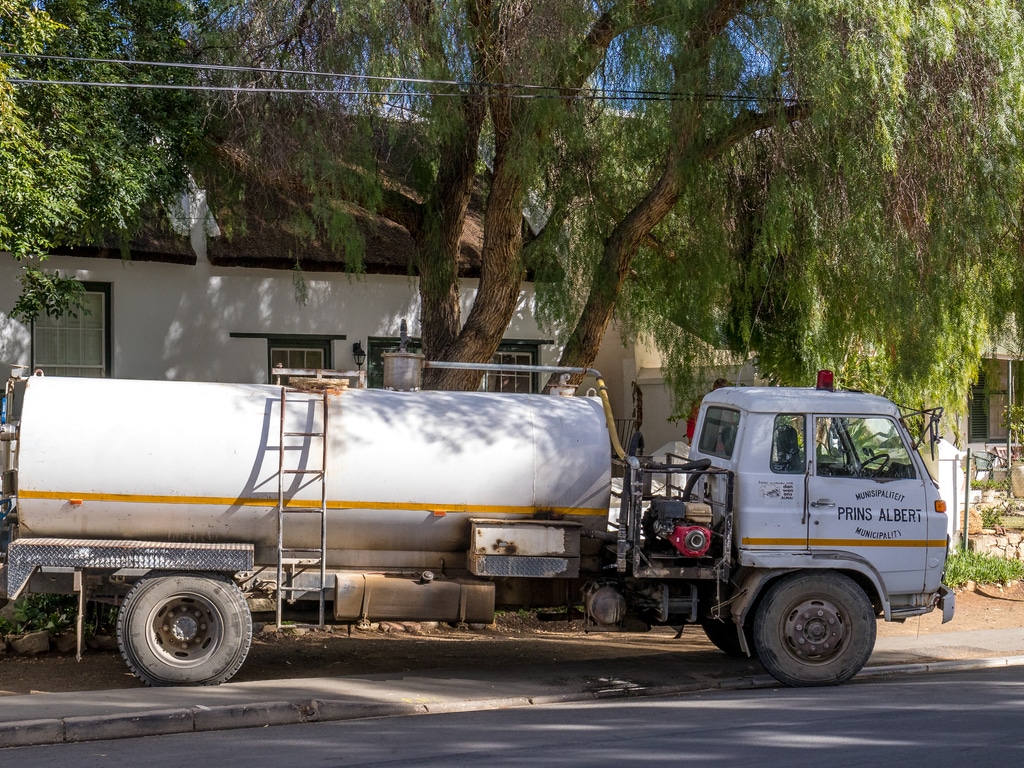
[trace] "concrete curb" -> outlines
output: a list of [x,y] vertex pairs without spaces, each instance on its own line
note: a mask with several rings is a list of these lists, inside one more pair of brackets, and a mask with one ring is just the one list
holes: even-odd
[[939,672],[966,671],[993,668],[1024,666],[1024,656],[1015,656],[926,662],[884,666],[866,667],[859,672],[857,677],[883,676],[897,674],[915,674],[931,672]]
[[[428,714],[440,714],[626,698],[652,697],[711,690],[736,690],[778,687],[780,683],[768,674],[719,680],[705,678],[683,684],[642,687],[626,684],[594,691],[417,703],[370,703],[320,699],[217,706],[201,706],[120,714],[29,720],[0,723],[0,748],[43,745],[246,728]],[[1024,666],[1024,656],[1001,657],[868,667],[858,673],[857,678]]]

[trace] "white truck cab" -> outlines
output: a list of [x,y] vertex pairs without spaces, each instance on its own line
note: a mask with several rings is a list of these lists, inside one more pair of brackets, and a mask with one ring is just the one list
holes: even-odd
[[[777,645],[774,650],[757,647],[757,654],[776,676],[773,657],[790,657],[788,664],[826,666],[838,647],[850,643],[855,628],[846,594],[852,588],[863,593],[875,614],[896,621],[943,606],[945,622],[953,617],[953,594],[941,584],[948,546],[945,507],[896,405],[877,395],[820,388],[725,387],[707,394],[702,403],[689,461],[708,460],[712,467],[731,472],[734,543],[737,569],[731,581],[737,586],[731,606],[731,620],[741,628],[740,645]],[[790,589],[776,615],[766,620],[762,615],[774,600],[772,586],[802,580],[802,587]],[[717,476],[707,475],[697,493],[711,499],[727,492]],[[781,679],[808,684],[806,669],[797,672],[781,670]],[[751,638],[760,620],[762,638]],[[866,662],[869,647],[857,649]],[[874,626],[868,632],[873,647]]]

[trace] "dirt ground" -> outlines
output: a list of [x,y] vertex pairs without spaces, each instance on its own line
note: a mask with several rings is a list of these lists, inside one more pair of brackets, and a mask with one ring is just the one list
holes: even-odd
[[[449,628],[425,629],[413,625],[385,624],[366,632],[339,626],[332,631],[300,630],[277,632],[257,626],[253,646],[235,682],[277,679],[386,673],[462,667],[482,664],[512,666],[538,661],[595,660],[630,653],[665,652],[666,646],[678,650],[712,648],[698,627],[687,627],[680,640],[670,628],[657,628],[647,633],[584,633],[581,621],[545,621],[517,614],[502,614],[492,626],[477,630]],[[49,653],[38,657],[0,656],[0,695],[116,689],[143,686],[129,671],[116,650],[89,650],[78,663],[73,654]],[[900,624],[879,622],[879,637],[939,632],[1024,627],[1024,581],[1003,587],[990,585],[958,593],[956,616],[952,622],[943,626],[938,611]]]

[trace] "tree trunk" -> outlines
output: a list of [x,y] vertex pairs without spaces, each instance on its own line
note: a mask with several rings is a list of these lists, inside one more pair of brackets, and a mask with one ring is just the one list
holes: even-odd
[[440,167],[432,196],[423,209],[423,216],[413,234],[419,263],[419,288],[421,303],[421,335],[425,354],[430,358],[443,359],[444,351],[450,348],[459,332],[461,317],[458,263],[466,214],[473,188],[480,132],[486,112],[485,100],[480,96],[466,96],[462,103],[464,122],[462,130],[453,133],[440,154],[447,161]]
[[[648,194],[613,230],[605,244],[603,255],[581,315],[563,350],[559,364],[568,367],[590,367],[596,358],[622,288],[628,275],[630,266],[643,241],[672,208],[679,197],[681,187],[675,152],[670,152],[666,166],[659,180]],[[549,385],[557,383],[557,375],[552,375]],[[571,381],[577,385],[582,378],[576,375]]]
[[[485,220],[480,280],[472,308],[460,333],[450,344],[437,350],[438,359],[461,362],[488,362],[495,353],[518,303],[521,283],[525,272],[521,264],[522,236],[522,210],[524,187],[521,176],[515,169],[512,100],[502,94],[491,98],[491,111],[496,127],[496,152]],[[482,375],[480,371],[426,370],[424,376],[424,388],[472,390],[479,386]]]
[[[596,358],[632,262],[644,240],[671,210],[678,200],[684,183],[681,170],[682,160],[694,152],[704,150],[695,144],[700,133],[701,109],[699,102],[691,104],[677,102],[673,109],[672,121],[677,132],[661,175],[650,191],[613,230],[607,241],[584,309],[562,353],[559,364],[569,367],[590,367]],[[691,30],[689,42],[692,59],[684,65],[676,63],[674,88],[681,92],[698,92],[706,80],[706,69],[710,64],[710,44],[726,27],[735,16],[741,3],[737,0],[708,0],[701,19]],[[582,377],[577,375],[572,382],[578,384]],[[556,383],[556,376],[551,376],[549,385]]]

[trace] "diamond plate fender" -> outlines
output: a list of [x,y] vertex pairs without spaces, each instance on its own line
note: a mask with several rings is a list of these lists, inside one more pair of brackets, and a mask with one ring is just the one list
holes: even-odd
[[213,571],[225,573],[236,573],[254,570],[254,553],[252,544],[234,543],[200,543],[41,538],[37,539],[19,539],[10,543],[7,552],[5,594],[12,600],[17,598],[36,569],[40,567],[52,567],[82,569],[118,569],[125,568],[174,571]]

